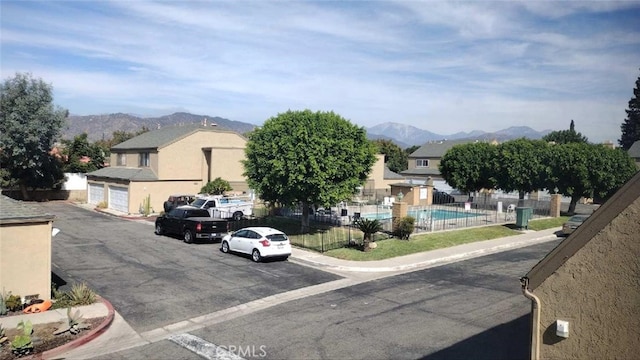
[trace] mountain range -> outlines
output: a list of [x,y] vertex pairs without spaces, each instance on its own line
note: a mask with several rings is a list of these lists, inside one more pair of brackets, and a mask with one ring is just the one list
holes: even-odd
[[[205,122],[209,125],[214,125],[221,129],[230,130],[243,134],[253,130],[257,125],[223,118],[215,116],[197,115],[184,112],[178,112],[173,114],[159,117],[150,117],[144,118],[129,114],[120,113],[82,116],[72,115],[67,118],[67,126],[63,131],[63,139],[69,139],[86,132],[89,140],[94,141],[111,138],[115,131],[136,132],[146,127],[151,130],[166,126],[172,126],[182,124],[201,123]],[[445,135],[435,133],[409,125],[387,122],[366,128],[369,139],[383,139],[390,140],[402,148],[425,144],[430,141],[441,140],[460,140],[464,139],[473,140],[496,140],[500,142],[523,137],[531,139],[540,139],[552,130],[537,131],[527,126],[512,127],[494,132],[487,132],[476,130]]]

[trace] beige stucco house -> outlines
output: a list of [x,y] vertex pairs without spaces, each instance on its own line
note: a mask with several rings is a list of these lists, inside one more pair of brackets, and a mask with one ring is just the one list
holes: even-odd
[[206,183],[219,177],[230,183],[234,191],[239,193],[249,191],[247,183],[243,175],[244,168],[241,162],[245,157],[246,138],[238,133],[200,124],[166,127],[144,133],[111,148],[110,166],[87,174],[88,203],[96,205],[103,203],[111,209],[130,214],[140,214],[145,199],[149,196],[151,206],[156,213],[162,211],[164,201],[172,194],[197,194]]
[[4,292],[29,298],[51,299],[51,246],[53,215],[47,213],[34,203],[21,202],[0,194],[0,293]]
[[366,199],[370,199],[381,200],[387,197],[391,196],[391,187],[390,185],[404,180],[405,177],[392,171],[385,165],[384,158],[384,154],[376,154],[376,161],[373,165],[367,180],[363,187],[361,196]]
[[640,350],[640,171],[584,222],[521,279],[524,293],[532,302],[531,359],[636,359]]

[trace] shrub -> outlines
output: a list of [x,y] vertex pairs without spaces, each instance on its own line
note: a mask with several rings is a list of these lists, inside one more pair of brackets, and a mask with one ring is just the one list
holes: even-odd
[[395,221],[394,226],[394,235],[399,238],[404,240],[408,240],[410,235],[412,234],[414,230],[415,218],[410,216],[406,216]]
[[200,193],[215,195],[221,195],[228,191],[233,190],[229,182],[218,177],[212,181],[208,182],[205,186],[201,188]]
[[52,306],[52,309],[57,309],[75,306],[90,305],[96,301],[97,294],[84,283],[77,283],[71,286],[73,287],[67,292],[60,291],[56,289],[52,289],[52,294],[55,301]]
[[101,201],[103,202],[98,203],[96,207],[100,209],[104,209],[107,208],[107,202],[105,201]]
[[21,310],[23,303],[20,295],[12,295],[9,291],[9,295],[5,298],[5,306],[7,310],[12,311],[16,311]]

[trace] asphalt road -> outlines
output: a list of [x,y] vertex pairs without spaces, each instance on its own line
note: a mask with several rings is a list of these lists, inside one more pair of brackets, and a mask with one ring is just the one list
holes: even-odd
[[147,358],[186,359],[218,358],[218,349],[237,349],[234,353],[244,358],[269,359],[528,359],[530,301],[523,296],[518,280],[561,240],[536,245],[442,266],[388,277],[278,305],[256,313],[191,332],[188,336],[195,336],[201,340],[202,356],[169,340],[162,341],[100,357],[97,359],[143,359]]
[[68,284],[84,281],[99,294],[109,300],[128,323],[138,332],[142,332],[272,295],[337,279],[339,276],[285,261],[278,261],[256,264],[246,257],[220,253],[218,243],[186,244],[176,238],[154,235],[152,222],[132,221],[84,209],[65,202],[41,203],[45,211],[57,215],[53,225],[62,231],[53,238],[52,253],[54,280]]

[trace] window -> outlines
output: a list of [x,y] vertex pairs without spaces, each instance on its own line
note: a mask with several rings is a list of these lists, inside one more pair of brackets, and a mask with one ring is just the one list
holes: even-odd
[[427,159],[416,159],[416,167],[428,167],[429,165],[429,160]]
[[117,156],[117,165],[120,166],[126,166],[126,154],[124,153],[118,153]]
[[143,152],[145,153],[140,153],[139,156],[140,161],[139,163],[139,167],[148,167],[150,166],[149,153],[147,152]]

